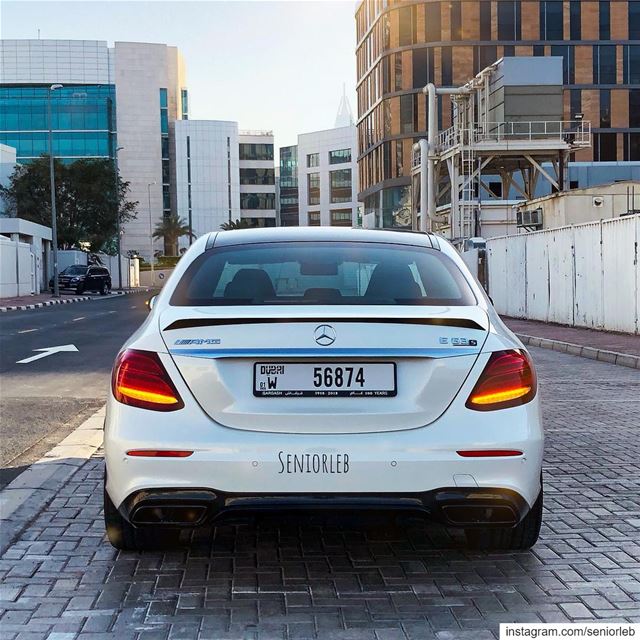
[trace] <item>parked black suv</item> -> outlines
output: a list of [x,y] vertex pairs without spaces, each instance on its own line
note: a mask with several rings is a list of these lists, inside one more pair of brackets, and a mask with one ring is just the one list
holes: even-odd
[[[94,291],[104,295],[110,292],[112,284],[109,272],[106,268],[99,266],[92,265],[88,266],[77,265],[73,265],[64,269],[58,276],[58,281],[60,290],[74,290],[78,295],[88,291]],[[49,283],[50,290],[53,290],[53,278]]]

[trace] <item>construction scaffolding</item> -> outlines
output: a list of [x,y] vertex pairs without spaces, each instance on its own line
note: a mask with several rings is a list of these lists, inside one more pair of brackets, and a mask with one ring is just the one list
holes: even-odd
[[[546,180],[556,192],[565,190],[566,167],[571,153],[591,146],[591,124],[578,117],[575,121],[563,121],[562,116],[562,58],[506,58],[498,61],[482,71],[468,83],[457,89],[438,89],[432,83],[422,90],[428,95],[428,138],[415,144],[412,171],[413,228],[438,232],[460,246],[466,238],[479,236],[482,219],[482,193],[491,195],[491,190],[482,176],[497,176],[501,183],[501,196],[513,191],[526,200],[534,198],[539,179]],[[453,125],[442,133],[437,130],[437,95],[450,94],[453,105]]]

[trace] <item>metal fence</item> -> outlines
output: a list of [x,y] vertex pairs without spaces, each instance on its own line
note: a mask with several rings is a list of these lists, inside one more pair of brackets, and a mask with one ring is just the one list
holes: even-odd
[[494,238],[487,241],[487,252],[489,293],[498,312],[508,316],[581,327],[640,334],[640,248],[640,214],[618,218],[512,236]]

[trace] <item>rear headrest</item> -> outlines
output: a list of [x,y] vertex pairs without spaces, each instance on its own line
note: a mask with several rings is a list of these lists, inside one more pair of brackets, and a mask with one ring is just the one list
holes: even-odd
[[242,299],[262,301],[276,297],[274,286],[268,274],[261,269],[243,268],[236,273],[230,283],[225,287],[224,298]]
[[364,297],[383,299],[412,299],[421,298],[422,294],[420,288],[416,282],[408,265],[387,264],[383,263],[377,265],[373,272]]

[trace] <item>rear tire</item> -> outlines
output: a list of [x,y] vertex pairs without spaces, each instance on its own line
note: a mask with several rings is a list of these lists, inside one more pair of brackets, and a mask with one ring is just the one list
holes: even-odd
[[101,296],[103,296],[107,295],[108,291],[108,287],[106,283],[102,283],[101,287],[99,292]]
[[105,485],[104,490],[104,519],[108,540],[114,548],[124,551],[141,551],[165,548],[176,544],[180,534],[179,530],[167,529],[156,527],[143,528],[135,527],[122,516],[109,497]]
[[527,550],[534,546],[538,539],[542,521],[543,501],[543,491],[542,486],[539,495],[531,509],[519,524],[510,529],[490,528],[465,529],[465,535],[469,546],[474,549],[481,550]]

